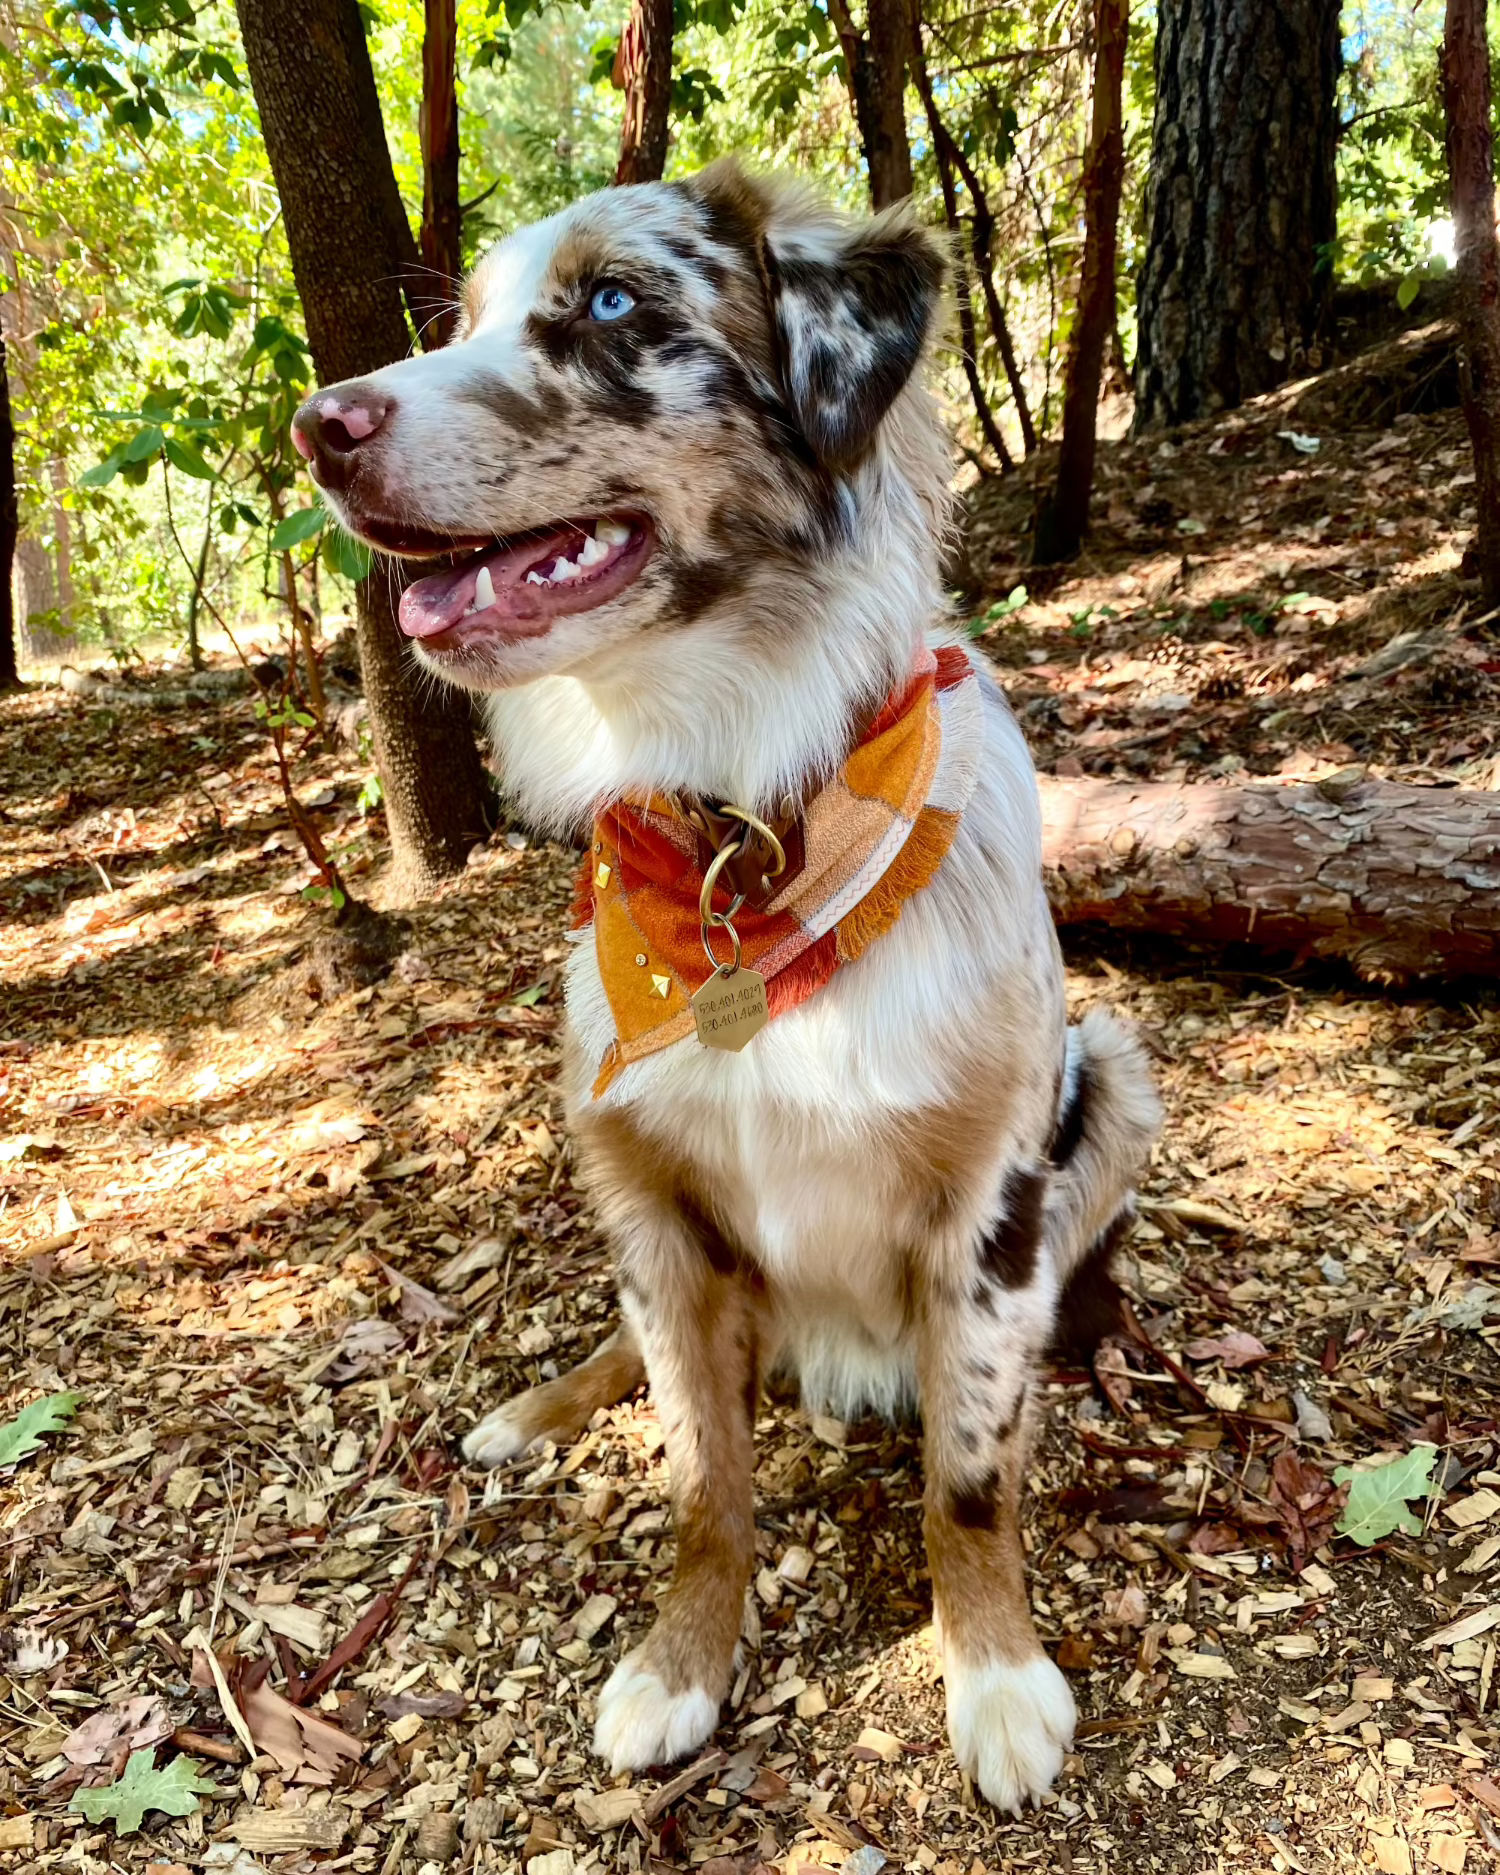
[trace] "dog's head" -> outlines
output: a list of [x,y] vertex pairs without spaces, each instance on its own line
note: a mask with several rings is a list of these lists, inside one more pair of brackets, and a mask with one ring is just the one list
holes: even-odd
[[933,334],[944,271],[942,248],[904,212],[853,222],[797,191],[720,163],[687,182],[604,191],[499,243],[468,278],[459,335],[451,346],[314,394],[297,414],[292,435],[337,516],[357,535],[391,554],[458,557],[404,592],[400,620],[431,667],[472,688],[496,689],[552,672],[605,672],[644,633],[681,632],[729,608],[772,616],[795,607],[800,584],[856,546],[870,490],[880,488],[931,533],[942,480],[937,425],[914,375]]

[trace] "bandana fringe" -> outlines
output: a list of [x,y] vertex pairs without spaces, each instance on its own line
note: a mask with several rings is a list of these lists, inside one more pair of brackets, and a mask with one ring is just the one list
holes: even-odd
[[839,962],[852,962],[897,923],[907,900],[931,882],[949,849],[959,821],[959,815],[930,807],[922,809],[897,857],[875,886],[836,926]]

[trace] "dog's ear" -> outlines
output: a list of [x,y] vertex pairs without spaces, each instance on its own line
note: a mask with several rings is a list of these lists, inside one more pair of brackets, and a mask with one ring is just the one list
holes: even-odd
[[863,223],[821,218],[811,225],[779,227],[774,215],[763,248],[785,392],[803,434],[820,459],[836,471],[853,467],[869,449],[883,418],[923,357],[939,309],[946,266],[942,244],[916,222],[907,208],[899,206]]

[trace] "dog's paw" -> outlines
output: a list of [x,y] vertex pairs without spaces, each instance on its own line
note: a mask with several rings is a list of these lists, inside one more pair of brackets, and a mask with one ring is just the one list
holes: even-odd
[[672,1761],[705,1744],[716,1728],[719,1704],[702,1687],[674,1694],[636,1653],[620,1661],[600,1695],[593,1747],[616,1774]]
[[480,1421],[463,1439],[461,1449],[465,1462],[479,1469],[490,1470],[511,1462],[543,1442],[543,1437],[536,1433],[530,1414],[525,1410],[526,1398],[524,1394],[507,1402]]
[[996,1661],[970,1666],[954,1660],[944,1664],[950,1739],[960,1766],[971,1775],[986,1798],[999,1810],[1021,1815],[1028,1799],[1039,1800],[1053,1785],[1072,1741],[1076,1716],[1074,1699],[1064,1676],[1048,1656],[1039,1655],[1018,1665]]

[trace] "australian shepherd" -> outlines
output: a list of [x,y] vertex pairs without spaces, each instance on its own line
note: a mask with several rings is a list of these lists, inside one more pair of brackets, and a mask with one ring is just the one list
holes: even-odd
[[[1043,891],[1035,771],[1004,696],[950,624],[939,565],[949,513],[950,450],[925,376],[943,302],[945,250],[904,207],[859,220],[727,162],[687,180],[601,192],[500,242],[472,271],[452,345],[316,393],[296,416],[294,438],[339,520],[377,549],[447,562],[404,592],[400,619],[423,667],[482,696],[504,785],[529,820],[585,842],[591,910],[576,932],[567,969],[566,1105],[582,1171],[615,1256],[623,1325],[578,1369],[507,1402],[468,1433],[466,1456],[486,1468],[578,1434],[593,1413],[647,1380],[665,1433],[676,1528],[676,1567],[657,1621],[600,1692],[594,1744],[615,1772],[673,1760],[709,1740],[731,1682],[754,1555],[753,1432],[759,1375],[776,1363],[797,1373],[809,1407],[844,1417],[917,1405],[925,1428],[925,1525],[953,1751],[993,1804],[1015,1812],[1050,1789],[1072,1740],[1075,1701],[1033,1629],[1018,1520],[1042,1361],[1065,1309],[1104,1281],[1160,1116],[1139,1047],[1101,1011],[1068,1028],[1061,957]],[[690,1004],[700,984],[731,978],[744,940],[741,1047],[721,1047]],[[752,926],[765,969],[749,973]]]

